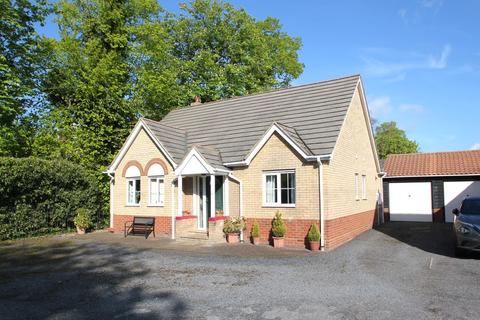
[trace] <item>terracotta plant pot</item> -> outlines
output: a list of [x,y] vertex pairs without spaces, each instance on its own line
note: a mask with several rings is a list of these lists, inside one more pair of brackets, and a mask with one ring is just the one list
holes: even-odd
[[284,237],[273,237],[273,241],[275,249],[276,248],[280,248],[284,247]]
[[309,247],[311,251],[319,251],[320,245],[320,241],[309,241]]
[[81,228],[77,226],[76,225],[77,233],[78,234],[82,235],[86,233],[86,230]]
[[238,244],[239,242],[239,234],[237,233],[231,233],[227,234],[227,242],[230,244]]
[[259,245],[260,243],[260,237],[252,237],[252,241],[254,245]]

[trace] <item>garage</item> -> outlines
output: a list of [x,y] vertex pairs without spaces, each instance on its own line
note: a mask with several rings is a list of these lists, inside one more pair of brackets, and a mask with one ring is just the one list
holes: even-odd
[[480,150],[465,151],[409,154],[395,155],[389,155],[384,163],[384,169],[385,175],[383,179],[384,199],[384,216],[386,221],[439,222],[437,223],[453,222],[455,216],[451,213],[454,208],[459,208],[462,201],[465,197],[480,196]]
[[390,221],[419,221],[428,222],[432,220],[431,189],[431,182],[406,182],[402,183],[390,183]]
[[444,184],[444,192],[445,214],[445,222],[454,222],[454,215],[451,213],[454,208],[460,208],[462,200],[467,197],[472,196],[480,196],[480,181],[445,181]]

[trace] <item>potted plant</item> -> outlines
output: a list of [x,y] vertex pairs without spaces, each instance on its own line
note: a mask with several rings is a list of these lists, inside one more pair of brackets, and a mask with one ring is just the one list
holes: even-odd
[[283,222],[281,213],[277,210],[275,214],[275,217],[272,222],[272,232],[274,247],[284,247],[284,237],[287,231],[287,229],[285,223]]
[[255,220],[252,226],[251,233],[251,237],[254,245],[258,245],[260,242],[260,228],[259,223]]
[[190,215],[191,211],[190,213],[190,210],[183,210],[182,212],[183,216],[187,216]]
[[215,217],[222,217],[224,214],[223,210],[216,210],[215,213]]
[[84,208],[78,208],[76,211],[76,215],[74,219],[74,223],[76,227],[78,235],[79,234],[85,234],[86,230],[87,230],[93,226],[90,211]]
[[242,217],[231,217],[225,221],[224,224],[223,231],[227,236],[227,242],[230,243],[239,243],[239,233],[245,229],[245,219]]
[[309,247],[311,251],[318,251],[320,246],[320,238],[321,236],[317,225],[316,224],[312,224],[310,227],[310,228],[307,235],[307,239],[309,243]]

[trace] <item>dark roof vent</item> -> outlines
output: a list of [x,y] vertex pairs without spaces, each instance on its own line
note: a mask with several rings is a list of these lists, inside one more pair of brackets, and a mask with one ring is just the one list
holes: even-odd
[[193,106],[196,106],[202,104],[201,99],[201,97],[197,95],[197,96],[194,97],[194,101],[189,105]]

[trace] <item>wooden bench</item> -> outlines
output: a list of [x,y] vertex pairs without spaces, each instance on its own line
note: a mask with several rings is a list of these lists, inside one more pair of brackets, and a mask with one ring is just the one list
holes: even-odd
[[124,237],[127,237],[128,234],[133,234],[140,233],[145,235],[145,239],[147,239],[150,232],[152,232],[154,237],[155,237],[155,218],[151,217],[134,217],[134,220],[132,221],[125,222],[124,229]]

